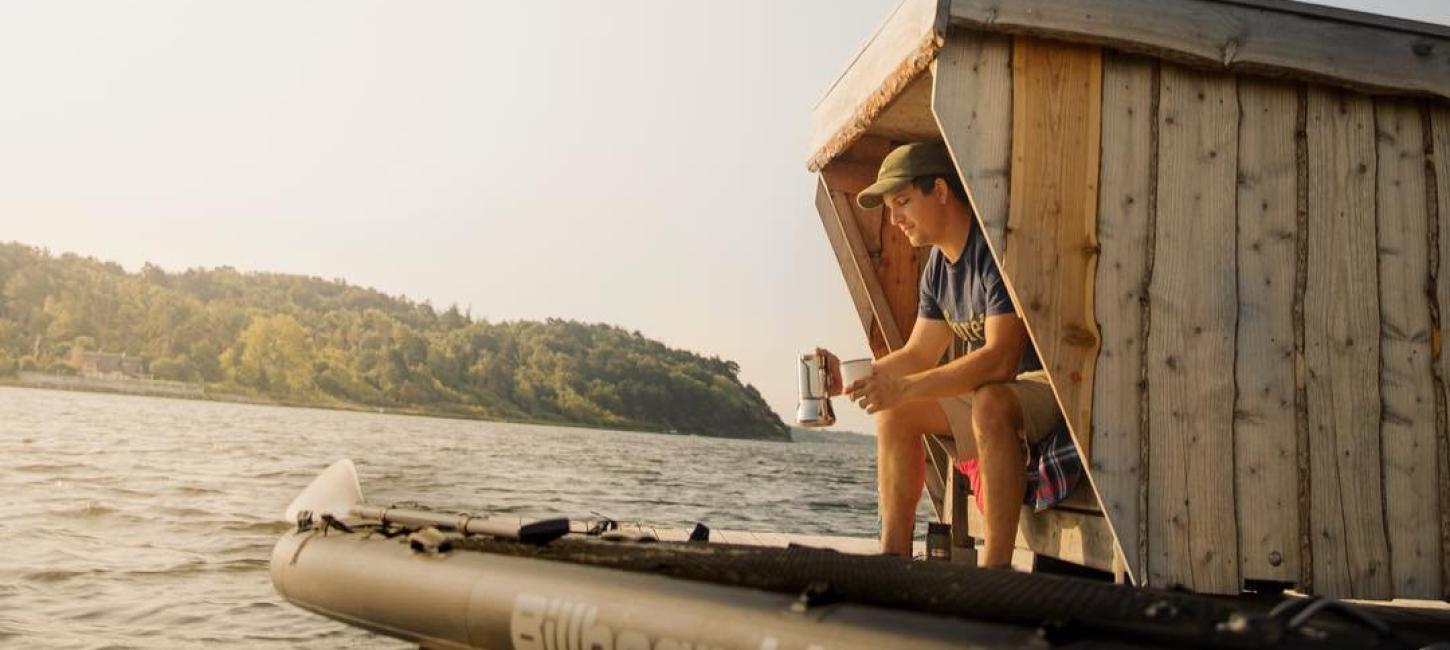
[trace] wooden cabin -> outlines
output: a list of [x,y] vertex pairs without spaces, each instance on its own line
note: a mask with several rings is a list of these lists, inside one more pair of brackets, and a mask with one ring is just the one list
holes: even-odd
[[[945,140],[1090,470],[1072,505],[1022,517],[1020,546],[1105,570],[1119,566],[1136,585],[1228,594],[1266,583],[1334,597],[1443,599],[1450,590],[1450,460],[1442,315],[1450,303],[1450,238],[1441,222],[1450,223],[1450,28],[1279,0],[903,0],[814,108],[808,167],[818,174],[817,208],[872,348],[878,356],[901,344],[915,321],[917,275],[925,257],[876,211],[857,208],[853,195],[871,182],[883,154],[904,141]],[[932,439],[929,489],[942,519],[953,519],[961,539],[975,528],[947,458],[951,446]]]

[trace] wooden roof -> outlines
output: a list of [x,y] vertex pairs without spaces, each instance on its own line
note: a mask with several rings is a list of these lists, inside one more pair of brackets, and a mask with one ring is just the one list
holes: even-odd
[[1219,4],[1239,5],[1252,8],[1269,10],[1337,21],[1364,26],[1377,27],[1443,38],[1450,38],[1450,26],[1434,24],[1340,8],[1287,0],[1216,0]]
[[819,169],[871,128],[873,123],[930,63],[950,30],[1033,35],[1050,39],[1095,44],[1154,56],[1198,67],[1307,80],[1383,94],[1427,95],[1450,99],[1450,27],[1284,0],[901,0],[812,112],[809,168]]

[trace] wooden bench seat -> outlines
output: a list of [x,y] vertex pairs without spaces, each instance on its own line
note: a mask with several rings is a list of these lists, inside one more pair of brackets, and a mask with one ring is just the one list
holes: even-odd
[[[1063,502],[1040,513],[1027,506],[1022,507],[1016,546],[1020,549],[1120,575],[1122,566],[1115,562],[1115,543],[1110,527],[1085,476]],[[975,541],[984,537],[984,521],[974,503],[969,480],[957,469],[954,448],[949,439],[938,438],[932,442],[937,449],[945,451],[950,458],[944,506],[941,510],[943,523],[951,524],[954,552],[975,547]]]

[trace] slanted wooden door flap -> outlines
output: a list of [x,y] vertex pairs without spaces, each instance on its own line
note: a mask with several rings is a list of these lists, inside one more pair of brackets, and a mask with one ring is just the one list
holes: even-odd
[[1093,295],[1098,246],[1096,237],[1102,98],[1102,52],[1097,48],[1019,37],[1015,39],[962,33],[952,34],[939,53],[932,107],[1010,292],[1034,342],[1083,458],[1090,458],[1094,364],[1099,350]]

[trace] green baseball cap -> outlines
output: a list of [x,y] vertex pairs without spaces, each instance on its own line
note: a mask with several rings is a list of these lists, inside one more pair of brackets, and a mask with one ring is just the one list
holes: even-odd
[[882,206],[884,194],[896,191],[906,186],[912,179],[923,176],[954,176],[957,172],[953,162],[944,144],[939,142],[918,142],[900,146],[891,151],[882,161],[876,181],[858,194],[856,203],[863,208],[870,209]]

